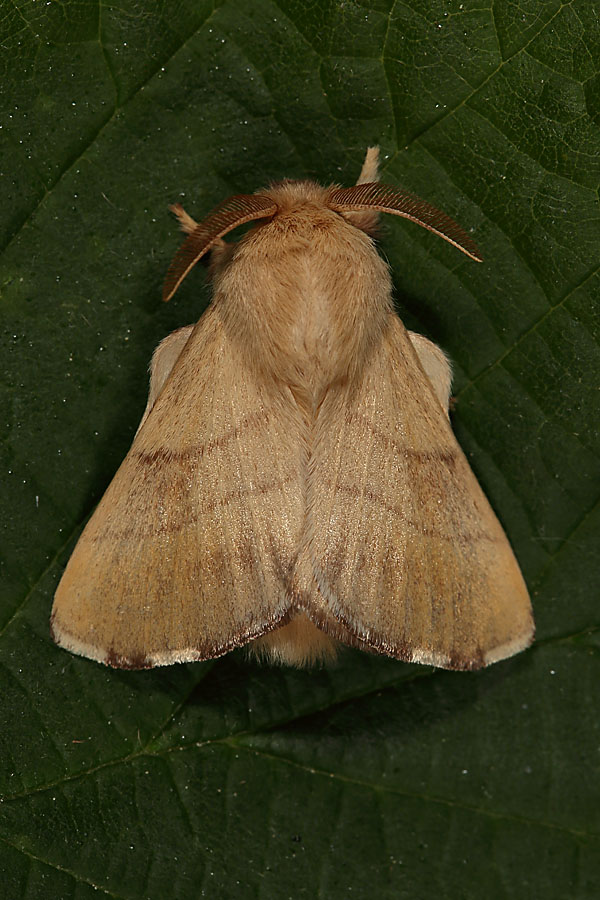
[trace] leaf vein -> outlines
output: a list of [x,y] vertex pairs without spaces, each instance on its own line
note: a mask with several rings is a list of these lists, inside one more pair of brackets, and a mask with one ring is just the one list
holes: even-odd
[[600,840],[600,833],[551,822],[511,813],[504,813],[451,799],[419,792],[414,792],[387,785],[382,785],[360,778],[317,767],[305,765],[289,757],[237,743],[232,743],[236,750],[245,749],[248,753],[285,764],[308,773],[363,788],[379,794],[387,793],[427,803],[449,807],[493,819],[522,824],[531,827],[541,827],[572,835],[578,838]]

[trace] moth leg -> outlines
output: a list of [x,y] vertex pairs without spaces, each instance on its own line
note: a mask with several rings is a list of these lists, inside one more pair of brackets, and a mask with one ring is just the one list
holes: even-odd
[[[229,245],[221,237],[211,246],[210,253],[209,273],[213,277],[216,270],[222,268],[228,261],[233,251],[235,245]],[[200,225],[185,211],[181,204],[172,204],[170,209],[178,220],[182,231],[187,234],[193,233]]]
[[170,206],[170,210],[177,218],[179,222],[181,230],[188,234],[192,233],[198,226],[198,224],[185,210],[180,204],[174,204]]
[[[345,214],[345,218],[349,221],[356,227],[361,229],[372,236],[376,236],[380,217],[380,213],[376,210],[367,210],[356,211],[350,212]],[[357,181],[357,185],[376,182],[379,180],[379,146],[368,147],[360,175]]]
[[177,329],[160,342],[153,354],[150,366],[150,383],[148,401],[138,429],[138,432],[147,418],[164,386],[178,358],[193,330],[194,326],[190,325]]
[[379,146],[368,147],[366,154],[357,184],[371,183],[379,181]]
[[408,331],[409,338],[423,368],[446,415],[448,415],[452,376],[451,366],[448,359],[442,350],[435,344],[420,334]]

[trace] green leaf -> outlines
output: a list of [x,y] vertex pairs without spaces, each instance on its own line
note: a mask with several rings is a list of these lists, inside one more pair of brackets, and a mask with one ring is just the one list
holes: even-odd
[[[599,338],[600,22],[594,3],[427,0],[322,0],[318,1],[124,0],[119,5],[53,0],[4,5],[1,29],[3,214],[0,277],[2,327],[0,691],[0,867],[6,898],[228,898],[595,898],[600,895],[599,534]],[[210,296],[198,270],[167,308],[159,303],[161,282],[179,239],[166,206],[178,200],[197,218],[234,191],[251,192],[284,175],[353,184],[368,144],[382,145],[384,178],[433,202],[471,230],[486,258],[477,266],[431,235],[397,219],[386,223],[380,244],[393,269],[397,304],[406,323],[440,343],[455,362],[455,430],[515,549],[532,594],[539,636],[533,649],[478,674],[447,673],[347,650],[333,668],[304,672],[258,667],[238,651],[215,662],[138,673],[113,671],[55,648],[47,632],[52,596],[73,543],[127,450],[144,406],[147,362],[156,343],[172,329],[197,319]]]

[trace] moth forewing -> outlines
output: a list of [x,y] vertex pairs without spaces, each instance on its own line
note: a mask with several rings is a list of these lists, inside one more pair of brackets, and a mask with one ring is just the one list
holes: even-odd
[[[292,567],[303,518],[298,428],[291,428],[295,409],[283,410],[281,397],[270,397],[245,370],[240,378],[240,362],[213,307],[206,313],[187,341],[161,391],[151,388],[158,396],[137,435],[131,449],[78,542],[57,591],[53,611],[53,633],[58,643],[70,650],[116,666],[137,668],[215,657],[271,629],[287,615],[290,604],[285,587],[285,575]],[[155,360],[155,377],[165,377],[160,360]]]
[[[319,452],[315,455],[307,502],[311,510],[311,533],[307,543],[320,592],[359,645],[409,661],[460,669],[478,668],[523,649],[533,638],[533,622],[528,594],[515,557],[452,432],[440,401],[448,382],[441,372],[433,385],[413,352],[408,335],[397,318],[390,317],[388,334],[356,392],[345,386],[329,394],[319,413],[315,443]],[[353,448],[362,448],[359,465]]]
[[[244,643],[270,661],[302,665],[335,656],[337,641],[404,659],[452,668],[477,668],[516,652],[532,641],[533,627],[528,593],[508,541],[464,458],[448,423],[450,369],[442,351],[422,336],[408,333],[392,310],[390,275],[369,237],[381,211],[406,215],[479,260],[479,252],[469,237],[437,209],[392,187],[376,185],[378,153],[370,148],[356,188],[322,188],[311,182],[283,182],[256,194],[230,197],[199,224],[178,205],[173,210],[188,237],[170,267],[163,297],[168,300],[202,255],[212,249],[213,303],[197,324],[177,331],[162,342],[153,357],[148,403],[132,447],[77,544],[56,593],[52,617],[53,636],[62,647],[114,666],[143,667],[214,657]],[[258,220],[236,246],[222,240],[237,224]]]

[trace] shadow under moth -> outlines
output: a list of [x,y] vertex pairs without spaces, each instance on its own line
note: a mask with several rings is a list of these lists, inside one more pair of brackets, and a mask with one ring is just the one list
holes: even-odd
[[[453,435],[448,418],[451,372],[442,350],[422,336],[407,331],[393,310],[390,274],[371,240],[381,211],[407,217],[447,240],[475,260],[481,260],[475,244],[451,219],[418,198],[378,182],[378,149],[370,148],[355,187],[322,187],[310,181],[284,181],[252,195],[237,195],[220,204],[198,225],[180,206],[172,207],[187,237],[168,271],[163,299],[169,299],[198,260],[209,251],[214,300],[196,325],[179,329],[162,341],[153,355],[148,404],[130,450],[80,538],[57,589],[52,615],[52,636],[63,648],[115,667],[142,668],[213,658],[243,644],[270,661],[301,666],[334,656],[339,642],[405,660],[452,669],[476,669],[517,653],[532,642],[534,627],[527,589],[509,543]],[[222,239],[229,231],[247,222],[255,223],[235,245]]]

